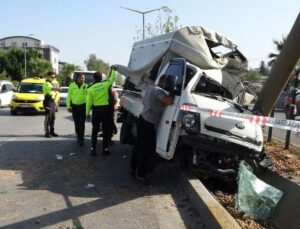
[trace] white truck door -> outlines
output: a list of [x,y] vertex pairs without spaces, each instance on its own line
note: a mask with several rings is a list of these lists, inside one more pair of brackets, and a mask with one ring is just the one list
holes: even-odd
[[177,75],[177,86],[178,90],[175,96],[174,104],[167,106],[164,111],[161,118],[157,128],[156,148],[156,152],[162,157],[166,159],[171,159],[173,155],[179,134],[179,127],[176,122],[176,114],[178,113],[179,107],[180,94],[183,87],[186,70],[186,63],[185,59],[181,58],[175,58],[170,61],[164,74]]

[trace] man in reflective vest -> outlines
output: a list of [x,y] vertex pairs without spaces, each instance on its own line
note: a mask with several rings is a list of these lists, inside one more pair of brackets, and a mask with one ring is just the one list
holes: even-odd
[[45,111],[45,119],[44,124],[45,136],[46,138],[57,137],[58,135],[54,132],[55,114],[55,91],[60,89],[58,88],[54,88],[52,82],[55,77],[55,73],[51,71],[47,73],[47,74],[45,83],[43,85],[44,101],[43,103]]
[[95,82],[91,85],[89,87],[87,91],[86,110],[86,115],[89,120],[90,116],[90,111],[92,108],[92,135],[91,139],[92,143],[91,150],[91,155],[94,156],[96,155],[96,151],[97,137],[99,130],[101,124],[102,124],[103,136],[103,148],[102,155],[109,155],[108,143],[109,139],[109,117],[110,112],[109,97],[109,90],[111,86],[115,79],[115,70],[116,68],[112,65],[110,74],[108,79],[102,82],[102,74],[99,72],[94,73],[94,78]]
[[85,127],[86,111],[85,113],[86,107],[86,97],[88,85],[84,82],[85,78],[84,74],[82,73],[76,77],[75,81],[70,84],[69,86],[66,104],[67,104],[67,108],[69,112],[72,112],[72,116],[74,121],[75,126],[75,130],[77,137],[77,143],[81,146],[85,145],[84,144],[84,137]]

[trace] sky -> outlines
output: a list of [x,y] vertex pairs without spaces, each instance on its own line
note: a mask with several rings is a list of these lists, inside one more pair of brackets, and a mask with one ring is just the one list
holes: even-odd
[[[121,6],[137,10],[142,12],[166,6],[170,8],[179,18],[178,24],[183,27],[199,25],[213,30],[228,37],[236,43],[240,51],[248,58],[250,67],[254,68],[259,67],[261,61],[268,61],[267,55],[276,50],[273,40],[280,40],[289,33],[300,11],[300,0],[189,0],[153,0],[149,1],[127,0],[11,0],[0,0],[0,19],[1,23],[0,38],[12,36],[35,34],[32,36],[60,49],[59,60],[84,67],[84,61],[88,59],[89,55],[93,54],[110,64],[118,64],[127,65],[137,29],[142,29],[142,15],[119,7]],[[145,23],[153,23],[161,13],[157,11],[145,15]]]

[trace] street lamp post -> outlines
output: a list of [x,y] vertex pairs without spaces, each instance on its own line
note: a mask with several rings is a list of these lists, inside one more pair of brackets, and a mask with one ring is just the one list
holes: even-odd
[[149,13],[163,9],[167,8],[168,7],[163,7],[147,11],[145,11],[145,12],[132,9],[125,7],[120,6],[120,8],[126,9],[137,13],[142,14],[143,18],[143,39],[145,39],[145,14]]
[[[25,75],[25,79],[27,76],[27,60],[26,51],[27,43],[24,42],[24,65]],[[30,34],[25,37],[33,36],[35,34]]]

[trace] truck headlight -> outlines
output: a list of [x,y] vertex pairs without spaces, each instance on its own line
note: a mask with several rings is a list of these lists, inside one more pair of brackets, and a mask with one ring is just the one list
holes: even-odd
[[200,132],[200,114],[198,113],[194,113],[190,112],[186,114],[185,115],[183,118],[183,124],[187,132],[191,132],[196,133]]

